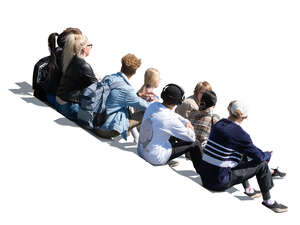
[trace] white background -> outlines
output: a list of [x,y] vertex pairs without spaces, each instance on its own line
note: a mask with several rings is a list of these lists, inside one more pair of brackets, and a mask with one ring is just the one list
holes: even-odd
[[[0,224],[162,224],[241,222],[245,224],[265,223],[280,224],[297,218],[299,195],[298,137],[299,121],[299,89],[300,31],[299,1],[255,1],[153,1],[53,1],[11,1],[1,4],[0,14],[1,72],[1,109],[0,192]],[[179,175],[168,167],[152,167],[124,148],[125,144],[106,142],[95,138],[88,133],[63,119],[61,115],[33,100],[30,92],[18,92],[19,82],[31,84],[33,66],[42,57],[48,55],[47,42],[48,35],[53,32],[61,32],[69,26],[81,28],[94,46],[87,60],[98,74],[102,76],[120,71],[120,57],[130,52],[142,59],[142,66],[131,80],[137,90],[142,84],[144,71],[150,66],[161,70],[162,82],[157,92],[167,83],[177,83],[185,89],[187,96],[191,95],[196,82],[209,80],[218,97],[216,112],[223,117],[227,116],[226,107],[231,100],[239,99],[245,102],[249,109],[249,118],[243,125],[258,147],[266,151],[274,150],[271,166],[278,166],[289,174],[285,180],[275,181],[273,198],[289,206],[289,212],[278,216],[261,206],[261,200],[241,201],[227,193],[211,193],[186,177]],[[182,159],[181,167],[192,171],[192,166]]]

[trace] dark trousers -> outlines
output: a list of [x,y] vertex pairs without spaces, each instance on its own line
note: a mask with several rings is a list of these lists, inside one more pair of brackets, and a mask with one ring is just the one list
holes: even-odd
[[171,142],[172,149],[172,153],[170,157],[169,161],[182,155],[185,153],[190,152],[197,151],[199,150],[200,152],[200,145],[196,142],[187,142],[177,138],[173,136],[171,136],[169,140],[170,144]]
[[[250,187],[248,180],[256,175],[256,178],[263,196],[263,199],[266,200],[271,197],[269,191],[273,186],[273,182],[271,173],[269,169],[268,164],[266,161],[259,163],[253,161],[247,161],[247,157],[243,157],[239,165],[231,169],[229,176],[229,182],[225,186],[218,188],[213,187],[209,186],[204,183],[203,185],[207,187],[208,189],[216,191],[224,191],[229,188],[237,184],[242,184],[244,188]],[[202,153],[199,149],[198,151],[191,151],[191,157],[194,167],[198,174],[204,173],[201,170],[203,164],[202,157]]]
[[263,199],[266,200],[270,198],[270,194],[269,191],[273,186],[273,182],[271,173],[268,166],[268,163],[265,161],[258,164],[252,160],[253,161],[247,161],[243,160],[240,164],[231,170],[230,179],[228,186],[228,188],[241,183],[243,184],[244,188],[246,188],[250,186],[248,180],[249,179],[255,176],[256,176],[257,181],[263,196]]

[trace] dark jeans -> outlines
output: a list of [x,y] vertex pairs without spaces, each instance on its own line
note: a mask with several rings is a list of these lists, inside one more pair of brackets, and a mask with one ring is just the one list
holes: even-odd
[[187,142],[177,138],[173,136],[171,136],[169,140],[170,144],[171,142],[172,149],[172,153],[170,157],[169,161],[182,155],[185,153],[189,152],[200,151],[200,147],[199,143],[195,142]]
[[263,195],[263,199],[265,200],[270,198],[269,190],[273,187],[273,182],[271,173],[268,166],[268,163],[265,161],[258,164],[252,160],[253,161],[247,161],[243,160],[240,164],[231,170],[230,178],[227,189],[228,188],[229,188],[237,184],[238,184],[242,183],[244,187],[245,188],[249,187],[248,179],[252,178],[252,177],[256,176],[257,181],[261,191]]
[[56,96],[50,95],[52,94],[47,93],[46,96],[47,101],[51,107],[55,108],[56,110],[56,103],[57,105],[56,100]]
[[69,119],[75,121],[77,120],[77,114],[79,110],[79,104],[74,104],[76,103],[67,102],[69,103],[62,104],[62,105],[58,103],[56,105],[57,111],[59,112]]

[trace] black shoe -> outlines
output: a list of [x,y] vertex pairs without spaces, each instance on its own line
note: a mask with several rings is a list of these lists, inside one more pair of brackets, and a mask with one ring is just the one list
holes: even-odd
[[261,192],[257,190],[256,191],[255,188],[253,193],[250,193],[244,192],[246,195],[254,199],[255,198],[257,198],[261,196]]
[[286,173],[279,171],[279,169],[277,168],[275,169],[271,169],[273,170],[272,177],[275,178],[282,178],[286,176]]
[[173,168],[174,167],[178,165],[179,163],[176,161],[172,160],[168,162],[168,165]]
[[288,211],[288,207],[278,203],[275,201],[274,204],[270,205],[266,204],[268,203],[262,202],[262,204],[273,211],[277,213],[280,213]]

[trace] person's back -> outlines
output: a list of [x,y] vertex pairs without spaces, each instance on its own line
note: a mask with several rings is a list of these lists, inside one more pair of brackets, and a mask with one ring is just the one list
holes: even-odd
[[60,81],[60,84],[57,90],[57,96],[58,96],[63,100],[68,102],[79,103],[79,97],[80,91],[84,89],[86,87],[95,82],[97,82],[97,80],[93,71],[90,65],[82,58],[75,55],[72,59],[65,73],[62,77]]
[[213,111],[217,101],[217,97],[214,91],[206,91],[203,95],[201,99],[199,110],[191,112],[188,118],[191,122],[194,127],[197,139],[200,143],[203,146],[206,142],[210,134],[211,128],[216,122],[220,119],[218,115],[214,114],[213,115]]
[[268,155],[263,153],[263,152],[255,147],[252,142],[249,135],[236,123],[227,119],[221,119],[212,127],[211,132],[203,153],[202,162],[201,166],[197,169],[200,174],[203,181],[204,185],[208,186],[214,189],[223,189],[228,184],[231,169],[237,166],[240,162],[243,156],[246,155],[250,157],[258,163],[260,163],[268,159]]
[[62,56],[64,46],[66,39],[67,36],[71,34],[77,34],[81,35],[82,34],[81,30],[77,28],[72,28],[70,27],[66,29],[60,34],[56,33],[51,33],[48,38],[48,45],[50,53],[49,60],[48,69],[49,67],[49,73],[43,85],[43,87],[45,90],[47,94],[47,100],[49,104],[55,107],[56,103],[55,97],[57,92],[58,86],[59,86],[62,75],[63,65],[63,54]]
[[207,91],[211,91],[211,85],[206,81],[202,82],[200,82],[195,86],[194,93],[192,96],[190,96],[184,100],[182,104],[178,105],[175,111],[183,117],[187,119],[189,118],[191,112],[198,111],[203,93]]
[[[244,131],[242,127],[234,122],[228,119],[222,119],[212,128],[210,136],[208,142],[212,145],[216,144],[221,148],[225,148],[230,150],[236,153],[232,153],[232,161],[236,161],[238,163],[240,160],[240,154],[245,154],[246,155],[256,162],[259,163],[268,159],[269,155],[263,152],[253,144],[251,139],[248,133]],[[208,146],[206,149],[210,148]]]
[[146,158],[151,164],[158,165],[165,164],[171,155],[172,151],[170,142],[169,141],[170,136],[174,136],[184,141],[191,142],[195,141],[194,137],[194,132],[190,129],[186,128],[179,118],[177,114],[166,107],[161,103],[155,102],[150,105],[146,111],[144,116],[143,121],[150,118],[152,122],[153,135],[151,140],[145,149],[142,148],[141,144],[138,145],[138,151],[141,156]]
[[77,34],[71,34],[66,37],[63,52],[63,64],[62,73],[63,73],[59,86],[57,90],[56,105],[58,111],[67,117],[72,120],[76,120],[79,109],[79,100],[80,92],[91,84],[98,81],[97,80],[94,73],[90,65],[84,60],[90,53],[92,46],[89,42],[86,36]]
[[148,68],[145,73],[144,78],[144,83],[138,92],[137,95],[142,98],[149,102],[153,102],[156,98],[157,100],[159,99],[158,96],[152,91],[155,89],[159,86],[160,80],[160,73],[157,69],[153,68]]
[[[122,63],[121,72],[109,76],[112,83],[121,82],[122,84],[110,91],[110,93],[105,104],[107,117],[106,120],[102,126],[95,130],[98,135],[104,138],[111,138],[117,136],[121,134],[124,139],[127,139],[127,131],[140,124],[141,123],[144,112],[149,105],[145,100],[137,96],[136,92],[131,85],[129,81],[141,64],[141,60],[132,54],[127,54],[122,58],[121,63]],[[132,107],[141,110],[136,113],[130,114],[129,107]]]
[[[272,175],[268,165],[272,152],[264,152],[254,145],[249,135],[241,128],[241,124],[248,116],[246,107],[240,101],[232,101],[228,107],[229,115],[228,119],[222,119],[215,124],[211,130],[210,136],[204,149],[202,160],[197,160],[193,159],[193,163],[196,170],[200,175],[203,183],[203,186],[211,190],[218,191],[223,191],[237,184],[242,184],[245,190],[245,194],[252,198],[263,196],[263,200],[262,204],[276,212],[283,212],[287,211],[287,207],[271,199],[270,190],[273,186]],[[258,191],[252,188],[248,180],[253,177],[255,175],[261,191]]]
[[[127,109],[131,103],[136,103],[136,108],[139,109],[144,110],[146,109],[143,105],[138,102],[135,101],[136,99],[141,100],[140,103],[143,103],[142,99],[138,98],[137,97],[134,89],[124,77],[121,73],[117,73],[110,76],[110,79],[111,83],[117,82],[121,82],[122,83],[119,87],[112,90],[111,91],[109,96],[108,97],[106,105],[107,114],[113,113],[113,112]],[[132,98],[133,102],[130,101]]]
[[172,84],[168,84],[163,90],[160,97],[163,99],[163,103],[156,102],[151,104],[146,111],[143,120],[140,130],[140,136],[138,146],[138,155],[153,165],[163,165],[171,162],[171,160],[187,152],[195,149],[199,147],[194,145],[195,135],[192,125],[189,121],[173,111],[175,106],[181,104],[184,99],[184,92],[178,85]]
[[59,87],[60,80],[62,76],[62,49],[58,47],[55,52],[55,58],[57,66],[57,67],[52,68],[49,72],[49,77],[48,75],[47,79],[44,84],[44,87],[47,93],[53,96],[56,96],[58,85]]
[[200,110],[199,109],[199,105],[197,103],[194,95],[187,97],[181,105],[177,106],[177,109],[176,107],[175,112],[187,119],[189,118],[191,112]]

